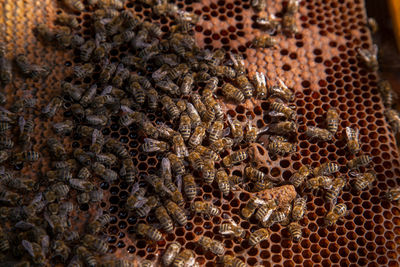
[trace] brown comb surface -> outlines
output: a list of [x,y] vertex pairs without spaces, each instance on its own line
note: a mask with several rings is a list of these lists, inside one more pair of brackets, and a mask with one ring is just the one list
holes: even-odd
[[[262,162],[268,165],[268,174],[286,180],[305,163],[315,167],[330,160],[344,166],[351,157],[346,152],[344,141],[339,136],[332,142],[320,142],[310,141],[304,136],[305,126],[322,126],[325,112],[332,106],[340,112],[339,134],[347,126],[359,128],[362,151],[373,158],[373,168],[377,174],[377,180],[371,188],[357,195],[351,188],[345,188],[338,201],[345,203],[350,211],[345,219],[330,227],[323,227],[323,219],[328,207],[322,198],[308,195],[307,214],[300,222],[303,227],[303,239],[298,243],[293,243],[286,228],[279,225],[271,226],[271,237],[255,247],[249,247],[246,241],[222,237],[218,232],[223,217],[206,218],[190,215],[186,226],[175,228],[173,233],[164,235],[164,241],[152,244],[135,236],[133,227],[137,222],[157,223],[153,215],[139,220],[121,208],[131,189],[130,185],[123,182],[110,185],[102,183],[105,195],[101,207],[115,218],[106,230],[112,253],[120,257],[132,255],[156,261],[171,241],[178,241],[186,248],[195,250],[197,262],[205,266],[214,266],[217,259],[213,253],[206,252],[196,245],[197,236],[205,235],[224,242],[228,254],[237,256],[251,266],[258,264],[265,266],[365,266],[399,266],[400,238],[400,210],[396,205],[382,200],[383,192],[399,183],[400,167],[399,156],[394,137],[383,115],[384,107],[376,87],[378,75],[363,68],[356,56],[356,48],[371,48],[372,42],[369,30],[365,27],[366,15],[363,0],[343,0],[339,1],[317,0],[301,1],[297,22],[299,33],[290,38],[281,34],[277,34],[278,45],[276,49],[257,49],[249,47],[251,40],[262,33],[255,23],[256,14],[248,1],[203,1],[199,3],[178,0],[179,8],[198,14],[201,18],[195,29],[195,37],[201,47],[210,49],[223,47],[227,51],[234,51],[244,55],[250,76],[256,71],[264,72],[272,82],[278,77],[295,90],[296,96],[295,102],[298,119],[298,152],[285,157],[269,158],[267,153],[261,150]],[[7,49],[13,55],[25,53],[32,63],[50,65],[53,71],[46,81],[23,80],[20,75],[14,79],[16,88],[10,85],[6,88],[10,103],[18,96],[30,94],[37,98],[41,107],[52,97],[60,93],[59,82],[67,77],[78,58],[70,51],[66,52],[41,44],[32,33],[32,28],[38,23],[53,24],[55,16],[61,9],[58,2],[49,0],[5,0],[0,18],[1,41],[7,42]],[[245,192],[223,196],[214,183],[198,188],[196,200],[212,201],[250,233],[258,228],[255,219],[245,220],[240,216],[240,211],[248,201],[250,195]],[[161,159],[155,155],[142,153],[139,148],[142,141],[132,128],[119,127],[116,116],[110,128],[103,130],[104,134],[119,140],[127,146],[136,165],[142,173],[151,173],[158,169]],[[269,105],[268,101],[248,101],[243,105],[236,106],[228,104],[223,107],[227,113],[245,123],[248,115],[252,116],[257,127],[262,128],[270,122],[267,112]],[[35,136],[35,150],[43,150],[47,136],[53,135],[49,123],[62,121],[64,115],[60,114],[46,122],[36,119]],[[169,18],[151,16],[151,7],[127,1],[125,6],[143,18],[162,24],[163,31],[167,31],[172,22]],[[98,208],[84,205],[76,213],[76,222],[88,222]],[[46,155],[44,151],[44,159],[30,167],[24,167],[23,173],[34,175],[47,170]],[[84,36],[89,37],[90,14],[89,9],[77,16]],[[267,0],[268,12],[282,16],[282,9],[288,2]],[[72,136],[63,141],[69,150],[82,145]],[[151,113],[147,116],[155,121],[163,120],[161,114]],[[115,59],[127,51],[122,49],[110,52]],[[235,167],[229,173],[242,174],[243,167]],[[66,109],[65,116],[71,116]],[[91,83],[91,78],[84,83]]]

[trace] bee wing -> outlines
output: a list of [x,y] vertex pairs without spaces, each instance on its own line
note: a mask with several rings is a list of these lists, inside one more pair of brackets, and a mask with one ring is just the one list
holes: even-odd
[[131,192],[131,196],[132,195],[138,191],[140,187],[140,186],[139,182],[135,182],[137,183],[133,184]]
[[182,190],[182,177],[181,175],[177,175],[176,177],[176,181],[175,181],[179,192],[183,191]]
[[127,106],[123,105],[121,105],[121,111],[124,112],[125,112],[130,114],[134,112],[132,109]]
[[270,111],[268,114],[271,116],[275,116],[282,117],[284,116],[284,114],[276,111]]
[[168,172],[169,174],[171,171],[171,165],[170,160],[166,157],[165,157],[162,159],[161,166],[162,173]]
[[220,234],[225,235],[230,235],[236,233],[234,231],[229,229],[230,230],[226,230],[222,231],[220,227],[219,233],[220,231]]
[[41,201],[43,196],[41,191],[39,194],[38,192],[37,196],[36,194],[31,203],[32,204],[37,203]]
[[23,116],[20,116],[18,120],[18,124],[20,128],[20,132],[22,133],[25,125],[26,123],[26,122]]
[[94,129],[92,135],[92,144],[94,144],[99,136],[101,135],[101,133],[98,129]]
[[357,177],[358,178],[363,176],[364,175],[355,171],[350,171],[349,174],[349,176],[353,177]]
[[273,209],[269,209],[267,213],[265,215],[262,220],[262,222],[264,222],[268,221],[272,214],[274,210]]
[[50,240],[48,235],[44,235],[46,236],[42,237],[41,242],[41,247],[44,254],[45,256],[48,252],[48,249],[50,244]]
[[35,257],[35,254],[33,248],[32,243],[26,240],[22,240],[21,245],[22,243],[22,245],[29,254],[31,257]]
[[257,198],[256,197],[255,202],[256,204],[261,205],[266,204],[266,202],[264,200]]
[[376,57],[378,53],[378,47],[375,43],[372,47],[372,54]]
[[287,85],[278,77],[277,79],[280,84],[283,88],[288,89]]
[[51,228],[54,228],[54,225],[52,221],[47,213],[48,212],[44,213],[44,217],[46,221],[47,221]]
[[223,129],[222,133],[222,137],[223,135],[224,137],[229,135],[231,131],[230,127],[226,127],[228,128]]
[[15,224],[15,227],[22,230],[22,231],[26,231],[33,228],[34,226],[35,228],[35,225],[31,223],[24,221],[20,221]]

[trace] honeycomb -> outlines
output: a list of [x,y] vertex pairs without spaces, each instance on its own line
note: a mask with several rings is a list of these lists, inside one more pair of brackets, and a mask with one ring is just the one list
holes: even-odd
[[[389,188],[399,185],[400,163],[395,139],[383,115],[384,107],[376,86],[379,79],[378,73],[368,72],[356,57],[356,48],[371,49],[372,41],[369,31],[365,26],[366,16],[363,0],[315,0],[301,1],[297,24],[300,32],[290,38],[279,34],[275,36],[279,42],[276,49],[253,49],[249,41],[262,33],[255,22],[256,14],[248,1],[204,1],[200,3],[180,0],[175,3],[182,9],[193,12],[201,17],[200,21],[195,27],[195,37],[200,46],[210,50],[221,47],[228,51],[242,54],[250,75],[256,71],[264,72],[273,81],[277,76],[295,91],[297,119],[299,125],[297,138],[298,152],[285,157],[272,158],[264,151],[268,167],[262,170],[273,177],[281,177],[286,180],[305,163],[315,167],[330,160],[344,166],[351,158],[346,152],[344,141],[339,138],[330,143],[311,141],[304,134],[306,126],[322,126],[325,112],[332,106],[340,112],[339,134],[346,127],[359,127],[362,151],[373,158],[373,168],[377,174],[377,180],[371,188],[358,194],[349,188],[345,188],[338,201],[347,204],[350,213],[345,219],[330,227],[323,227],[323,218],[329,208],[321,197],[308,194],[306,216],[299,222],[303,227],[303,239],[298,243],[293,243],[286,228],[276,224],[271,227],[271,236],[256,247],[249,247],[248,242],[222,237],[218,232],[223,217],[206,218],[196,215],[188,215],[188,224],[183,227],[175,227],[174,233],[164,234],[164,240],[153,244],[136,238],[134,225],[141,222],[156,223],[155,217],[151,215],[139,220],[122,209],[132,186],[124,182],[109,184],[104,182],[99,185],[104,191],[104,198],[99,206],[112,216],[112,221],[105,231],[111,252],[118,257],[142,258],[156,261],[170,243],[175,241],[196,252],[196,261],[203,266],[214,266],[218,258],[213,254],[202,250],[195,242],[197,236],[204,235],[223,242],[228,254],[237,256],[250,266],[259,264],[266,266],[366,266],[399,266],[400,238],[400,209],[393,204],[382,199],[383,193]],[[57,95],[59,81],[69,76],[72,68],[80,59],[70,51],[61,51],[42,44],[33,35],[31,29],[38,23],[50,23],[61,10],[57,2],[49,0],[37,1],[14,1],[6,0],[3,4],[4,11],[0,21],[5,34],[0,39],[8,44],[8,49],[12,54],[25,53],[35,64],[47,64],[53,67],[52,73],[46,81],[33,81],[16,78],[14,87],[7,87],[8,103],[23,95],[32,95],[39,99],[39,105],[45,105],[52,96]],[[252,232],[258,228],[255,219],[245,220],[239,214],[251,195],[244,191],[223,196],[215,183],[198,188],[195,200],[213,201],[223,212],[228,214],[246,230]],[[110,127],[103,130],[103,134],[126,144],[135,164],[142,174],[153,173],[159,168],[161,159],[154,154],[145,154],[138,149],[143,140],[132,127],[120,127],[116,115]],[[223,110],[243,123],[250,115],[260,129],[270,123],[270,117],[266,115],[270,104],[266,101],[256,101],[243,105],[224,105]],[[35,120],[34,150],[43,150],[47,136],[52,135],[50,124],[72,116],[67,106],[64,114],[57,115],[48,121]],[[152,15],[150,6],[127,1],[124,6],[144,19],[161,24],[165,33],[174,24],[169,18]],[[84,204],[76,212],[74,221],[86,222],[92,218],[98,207]],[[22,174],[37,176],[49,169],[44,160],[29,166],[23,166]],[[78,15],[81,31],[84,37],[90,37],[90,9]],[[280,17],[287,2],[267,0],[268,11]],[[77,136],[67,136],[63,143],[70,149],[84,146]],[[165,120],[161,113],[147,113],[149,118],[156,122]],[[124,49],[111,51],[115,61],[125,53]],[[236,168],[227,173],[242,175],[242,169]],[[83,83],[91,83],[92,79],[85,79]],[[348,169],[342,168],[341,173],[346,174]],[[49,156],[44,150],[44,159]]]

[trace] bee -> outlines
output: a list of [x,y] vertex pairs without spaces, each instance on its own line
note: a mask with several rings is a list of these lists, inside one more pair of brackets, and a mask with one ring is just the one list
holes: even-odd
[[328,130],[316,127],[314,127],[310,126],[312,127],[307,127],[307,129],[305,133],[310,139],[315,139],[319,141],[329,141],[333,139],[335,135]]
[[191,120],[192,125],[191,123],[192,128],[198,127],[201,123],[201,118],[198,112],[195,107],[191,103],[187,103],[187,113],[189,116]]
[[104,254],[107,253],[108,249],[109,249],[108,244],[104,241],[92,235],[88,234],[87,234],[83,237],[82,241],[82,245],[83,244],[90,249],[97,252],[98,253]]
[[228,122],[230,126],[232,135],[235,142],[236,143],[240,143],[243,139],[244,134],[242,126],[240,122],[236,119],[232,120],[232,117],[228,114],[227,116]]
[[57,123],[53,123],[53,129],[56,134],[62,135],[66,135],[71,133],[74,127],[74,123],[70,120],[65,120],[65,121]]
[[388,108],[390,109],[385,109],[385,115],[388,122],[391,127],[391,128],[395,135],[396,134],[400,131],[400,116],[398,112],[396,110],[392,109]]
[[8,159],[10,155],[8,151],[2,150],[0,150],[0,163],[4,162]]
[[56,22],[62,25],[65,25],[75,29],[79,27],[79,23],[75,16],[69,14],[64,12],[61,12],[63,13],[57,15],[56,20]]
[[139,185],[139,183],[135,183],[132,188],[130,196],[127,199],[126,203],[125,208],[129,210],[133,210],[137,208],[142,207],[148,200],[148,199],[144,197],[144,196],[146,192],[144,188],[140,188]]
[[202,125],[198,125],[194,130],[193,134],[192,135],[189,139],[188,143],[190,147],[195,147],[201,144],[205,136],[206,128]]
[[290,135],[296,133],[296,123],[293,121],[284,121],[272,124],[266,126],[264,130],[269,132],[270,133],[278,135]]
[[136,230],[138,235],[144,236],[153,241],[161,241],[162,239],[162,234],[156,229],[153,226],[147,225],[143,223],[139,223]]
[[9,137],[5,136],[0,136],[0,148],[3,149],[10,149],[14,147],[14,143]]
[[283,207],[274,211],[270,218],[270,220],[265,222],[261,222],[264,227],[269,227],[274,224],[276,223],[280,223],[282,225],[287,225],[290,223],[289,216],[291,212],[292,206],[293,205],[288,204]]
[[248,242],[250,246],[254,246],[258,244],[264,240],[266,240],[270,235],[268,230],[264,228],[261,228],[257,230],[250,234]]
[[229,100],[231,100],[237,103],[244,103],[245,99],[245,97],[243,93],[239,89],[235,87],[232,84],[226,83],[222,86],[222,94]]
[[222,160],[223,163],[225,167],[229,167],[233,165],[237,164],[247,159],[248,157],[248,153],[245,151],[234,151],[229,155],[225,156]]
[[198,241],[199,245],[205,250],[211,251],[213,253],[217,255],[221,255],[224,254],[225,250],[223,243],[219,242],[221,241],[213,240],[206,236],[202,236]]
[[247,74],[246,73],[246,69],[244,64],[244,60],[242,56],[239,54],[234,54],[230,52],[229,53],[230,59],[235,70],[237,75],[239,76]]
[[193,175],[189,174],[185,174],[183,177],[184,189],[184,191],[186,195],[189,200],[193,200],[197,193],[195,180],[194,179]]
[[74,209],[74,204],[72,202],[68,201],[64,202],[59,205],[59,210],[60,216],[69,216],[69,215]]
[[285,34],[291,36],[292,34],[296,34],[298,31],[298,29],[296,23],[296,18],[294,13],[287,12],[283,15],[282,22],[282,29]]
[[295,110],[294,110],[291,108],[282,103],[275,101],[270,106],[271,110],[272,110],[269,114],[273,116],[276,115],[278,115],[286,117],[287,119],[294,120],[296,119],[296,115]]
[[179,95],[179,87],[172,81],[168,78],[167,79],[160,81],[156,83],[156,87],[165,93],[173,95]]
[[262,30],[271,35],[275,34],[276,32],[280,30],[281,26],[281,24],[274,14],[268,14],[268,16],[259,16],[256,18],[256,22],[260,27],[261,25]]
[[79,78],[85,78],[93,74],[94,70],[94,66],[90,63],[86,63],[82,65],[77,65],[73,67],[73,73],[74,77]]
[[372,184],[376,179],[376,173],[373,171],[369,171],[363,174],[357,173],[354,176],[358,178],[356,180],[353,185],[354,189],[359,192],[371,186]]
[[162,36],[162,32],[160,26],[153,23],[147,22],[149,21],[145,21],[142,23],[142,27],[148,31],[150,35],[156,38],[160,38]]
[[301,220],[304,216],[306,211],[306,207],[307,197],[305,196],[303,197],[297,197],[294,201],[292,210],[291,214],[291,218],[295,221],[297,221]]
[[167,96],[163,96],[162,98],[161,96],[161,100],[164,107],[171,119],[174,120],[178,118],[180,114],[180,112],[178,108],[174,102],[171,98]]
[[117,159],[115,155],[110,153],[103,153],[99,154],[95,154],[94,158],[95,158],[96,161],[107,166],[111,166],[115,164],[117,161]]
[[82,121],[84,119],[85,115],[85,111],[83,107],[80,104],[76,103],[71,105],[71,110],[72,114],[78,121]]
[[173,262],[172,266],[175,267],[194,266],[198,265],[195,262],[195,253],[192,251],[187,249],[183,249],[176,257],[173,261]]
[[194,147],[194,150],[200,154],[200,155],[206,159],[202,160],[205,162],[205,160],[217,161],[221,160],[220,159],[219,155],[212,150],[208,147],[206,147],[201,145]]
[[47,118],[51,118],[55,115],[58,110],[62,105],[63,104],[63,100],[61,98],[57,97],[53,97],[50,101],[42,110],[42,114]]
[[64,0],[62,1],[65,6],[74,11],[78,11],[80,12],[84,11],[84,7],[83,3],[79,0]]
[[268,180],[264,180],[260,181],[256,181],[254,184],[253,192],[259,192],[264,190],[273,188],[274,187],[274,183]]
[[254,38],[252,42],[252,46],[258,48],[267,48],[276,47],[277,43],[276,39],[273,37],[269,35],[262,35]]
[[226,196],[228,195],[230,191],[230,187],[229,178],[227,174],[224,169],[220,169],[216,172],[215,177],[219,188],[225,197]]
[[153,110],[157,109],[159,100],[159,96],[157,90],[156,90],[153,88],[152,88],[147,91],[146,92],[147,98],[148,100],[148,104],[149,108]]
[[317,190],[320,188],[327,189],[331,189],[332,185],[333,182],[331,177],[325,176],[316,176],[318,177],[311,178],[307,180],[305,185],[306,189]]
[[13,160],[15,163],[28,162],[34,162],[39,160],[41,156],[39,152],[28,150],[30,151],[19,152],[21,153],[16,153],[13,158]]
[[[22,197],[21,195],[10,191],[1,187],[0,188],[0,200],[4,202],[6,202],[14,206],[20,203],[22,199]],[[30,207],[30,208],[34,209],[34,206]],[[42,202],[40,205],[41,209],[42,208],[41,206]]]
[[99,189],[100,190],[94,190],[89,192],[90,202],[96,203],[102,201],[103,197],[103,191]]
[[215,153],[219,153],[226,149],[230,149],[231,148],[233,144],[233,140],[229,138],[226,138],[224,137],[211,144],[210,144],[209,148],[215,152]]
[[51,70],[46,66],[41,66],[29,63],[28,60],[25,55],[21,54],[17,55],[15,60],[17,65],[23,74],[28,77],[35,79],[47,77],[50,74]]
[[3,50],[5,50],[5,47],[4,49],[3,44],[0,44],[0,67],[0,83],[4,85],[4,86],[10,83],[13,77],[12,72],[12,68],[11,63],[5,56]]
[[182,226],[187,224],[187,218],[184,210],[180,207],[174,202],[169,200],[167,200],[165,204],[165,206],[168,212],[171,216],[178,224]]
[[341,217],[346,216],[347,212],[347,207],[344,203],[340,203],[336,205],[335,205],[332,210],[328,212],[324,219],[325,223],[325,225],[330,226],[336,223]]
[[280,84],[281,85],[275,85],[267,87],[267,89],[269,96],[275,96],[285,101],[293,101],[295,96],[294,95],[291,89],[279,78],[277,78],[277,79]]
[[178,242],[174,241],[168,247],[163,255],[161,260],[164,266],[170,266],[171,264],[176,258],[177,257],[182,246]]
[[261,99],[265,99],[267,96],[267,88],[265,76],[263,73],[257,72],[252,76],[252,79],[251,79],[254,85],[254,94],[257,98]]
[[360,151],[359,134],[359,130],[357,129],[353,129],[349,127],[346,127],[345,132],[345,136],[347,143],[347,147],[351,154],[356,154]]
[[372,34],[374,34],[379,30],[379,26],[377,22],[374,18],[371,17],[367,19],[367,25],[369,29],[370,29]]
[[400,187],[393,187],[395,188],[390,188],[385,194],[385,198],[390,201],[399,201],[400,199]]
[[186,112],[183,112],[180,117],[180,121],[178,130],[181,134],[181,138],[182,137],[184,141],[187,141],[189,139],[191,132],[191,120],[189,116]]
[[167,156],[171,164],[171,167],[173,171],[176,175],[184,175],[185,171],[185,167],[183,163],[179,157],[177,157],[177,155],[172,153],[168,153]]
[[342,191],[344,187],[345,187],[347,182],[345,178],[343,177],[336,177],[332,182],[332,187],[326,191],[324,196],[327,201],[332,204],[336,204],[337,198]]
[[75,101],[79,101],[81,98],[83,94],[83,92],[82,88],[79,87],[67,82],[62,82],[61,85],[64,94],[68,96]]
[[358,48],[356,50],[358,54],[357,56],[359,60],[363,63],[368,70],[373,71],[377,71],[379,67],[378,56],[378,47],[375,43],[370,50]]
[[7,251],[10,247],[9,241],[7,236],[3,228],[0,227],[0,251],[2,252]]
[[217,77],[212,77],[207,81],[206,82],[204,89],[205,90],[209,90],[214,93],[217,89],[218,87],[218,83],[219,81]]
[[76,249],[76,254],[80,260],[82,260],[86,265],[90,267],[94,267],[97,266],[97,262],[96,259],[92,253],[90,253],[88,249],[87,249],[83,246],[78,246]]
[[287,154],[293,153],[297,151],[297,147],[296,144],[293,144],[289,142],[284,138],[271,137],[267,147],[268,151],[273,155],[277,155],[284,156]]
[[95,174],[99,176],[104,180],[108,182],[110,182],[114,181],[118,179],[118,174],[114,171],[105,167],[104,165],[98,162],[95,162],[92,168]]
[[21,244],[22,246],[28,253],[32,258],[33,263],[40,265],[44,263],[45,261],[45,256],[43,250],[43,248],[38,244],[34,242],[30,242],[26,240],[22,240]]
[[200,95],[196,93],[194,93],[191,95],[191,99],[194,106],[197,111],[202,118],[203,118],[205,113],[207,109],[203,102],[202,101]]
[[80,191],[87,192],[94,190],[95,186],[90,182],[85,180],[77,179],[72,179],[72,178],[68,180],[69,185],[73,188]]
[[251,6],[258,12],[265,10],[265,9],[267,5],[267,1],[265,0],[252,0],[251,2]]
[[91,158],[90,157],[83,149],[79,148],[78,148],[74,150],[73,154],[75,159],[82,164],[86,166],[89,166],[91,162]]
[[112,80],[112,85],[114,85],[116,87],[120,88],[125,80],[128,79],[130,73],[129,72],[124,66],[123,64],[119,64],[117,67],[115,74]]
[[272,214],[277,208],[278,202],[275,200],[268,200],[257,209],[255,216],[257,220],[263,223],[267,222]]
[[145,153],[158,152],[164,152],[168,151],[170,147],[169,144],[163,141],[161,141],[149,138],[145,138],[144,141],[145,142],[142,146],[142,151],[147,152]]
[[295,242],[299,242],[302,236],[302,229],[299,223],[297,222],[292,222],[288,225],[288,229],[291,235],[293,241]]
[[[37,34],[39,38],[48,43],[51,43],[55,41],[55,33],[48,25],[41,23],[39,25],[38,23],[34,29],[35,34]],[[1,55],[2,58],[4,58],[4,55]]]
[[190,207],[191,211],[197,214],[199,213],[200,214],[211,216],[218,216],[222,213],[221,212],[217,207],[212,204],[208,202],[202,201],[195,201],[191,203]]
[[223,256],[222,261],[224,267],[230,267],[228,266],[235,267],[246,267],[247,265],[239,258],[237,258],[227,254]]
[[237,84],[242,90],[243,94],[246,99],[250,99],[253,95],[254,88],[252,84],[249,82],[248,78],[244,75],[240,75],[236,77],[235,81]]
[[182,82],[180,86],[180,91],[182,95],[188,95],[192,92],[194,80],[193,78],[193,74],[191,73],[187,73],[182,80]]
[[46,213],[44,213],[44,217],[47,222],[50,226],[54,235],[58,236],[62,236],[65,230],[66,224],[66,223],[65,219],[57,215],[49,215]]
[[105,144],[105,148],[109,151],[115,155],[120,158],[125,159],[129,157],[129,154],[127,150],[124,145],[121,144],[121,143],[114,139],[108,139]]
[[235,237],[239,238],[243,238],[246,236],[246,232],[245,231],[241,226],[237,225],[235,221],[230,217],[226,214],[223,215],[224,219],[228,220],[228,223],[224,223],[220,225],[219,232],[220,234],[225,235],[232,235]]
[[267,179],[265,173],[262,172],[252,167],[248,166],[249,167],[245,167],[244,174],[245,172],[245,175],[249,180],[257,182],[261,182]]
[[179,135],[178,133],[173,136],[173,141],[172,139],[173,144],[173,148],[175,152],[175,153],[178,157],[179,158],[183,158],[188,156],[190,157],[188,150],[184,142],[184,140],[180,133]]
[[340,168],[338,164],[329,162],[325,163],[324,163],[318,167],[314,168],[313,171],[312,170],[314,176],[328,175],[339,171]]
[[84,38],[77,34],[73,34],[70,41],[71,45],[71,47],[75,49],[80,47],[84,44],[85,40]]
[[209,139],[210,143],[213,143],[222,137],[223,132],[224,128],[224,123],[221,121],[215,121],[211,127],[210,127],[208,131],[209,133]]
[[370,156],[366,155],[363,155],[356,157],[346,163],[348,164],[346,165],[348,169],[358,169],[363,166],[368,165],[372,160],[372,158]]
[[61,182],[54,184],[50,187],[50,190],[54,191],[59,199],[61,199],[65,198],[70,190],[69,186]]
[[241,211],[241,215],[246,219],[250,218],[253,213],[254,213],[256,209],[260,207],[261,205],[266,204],[266,202],[256,197],[251,197],[244,208]]
[[336,109],[334,108],[330,108],[327,112],[326,116],[326,120],[327,128],[332,134],[335,134],[337,131],[339,123],[339,115]]
[[215,172],[214,161],[210,159],[203,159],[204,165],[202,169],[202,176],[205,182],[209,184],[211,184],[214,180],[215,176]]
[[392,89],[392,87],[389,81],[385,80],[382,80],[378,82],[378,90],[380,94],[382,97],[385,107],[389,108],[393,105],[394,99],[394,94],[395,94]]
[[158,206],[155,210],[155,215],[156,217],[159,221],[161,225],[161,226],[166,232],[171,233],[173,230],[173,222],[169,215],[168,214],[166,209],[162,206]]

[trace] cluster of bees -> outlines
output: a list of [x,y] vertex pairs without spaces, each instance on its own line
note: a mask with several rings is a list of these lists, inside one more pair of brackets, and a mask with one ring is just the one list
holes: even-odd
[[[50,263],[63,263],[69,266],[134,266],[132,261],[103,257],[109,250],[107,242],[100,236],[104,227],[113,220],[110,215],[99,213],[86,224],[83,232],[72,229],[71,219],[77,204],[97,205],[104,197],[98,186],[99,180],[111,183],[121,180],[131,185],[131,192],[126,201],[124,209],[141,219],[153,213],[161,227],[141,222],[136,225],[136,239],[145,238],[151,242],[162,241],[164,233],[172,233],[175,225],[186,226],[188,213],[207,217],[222,216],[223,220],[218,231],[223,236],[247,240],[252,247],[269,238],[269,227],[278,222],[287,227],[294,242],[298,242],[302,236],[300,221],[306,213],[307,196],[303,194],[296,197],[292,203],[279,203],[276,199],[264,200],[252,195],[240,213],[245,220],[254,215],[262,227],[250,233],[211,202],[195,200],[198,187],[204,184],[215,185],[225,197],[240,190],[248,182],[253,183],[252,192],[271,189],[283,183],[290,183],[300,192],[321,192],[332,207],[325,216],[325,225],[332,225],[347,214],[346,204],[336,202],[348,180],[345,176],[335,176],[341,167],[331,161],[313,169],[309,166],[303,166],[286,182],[270,176],[250,164],[254,159],[247,147],[264,134],[269,135],[269,142],[265,145],[271,157],[285,156],[298,150],[292,141],[297,132],[296,112],[288,103],[296,97],[279,77],[274,85],[267,84],[265,74],[257,72],[248,78],[243,59],[239,54],[227,53],[221,49],[210,51],[198,48],[192,34],[192,27],[199,19],[197,15],[181,10],[174,4],[162,1],[156,3],[145,1],[158,16],[167,16],[176,22],[165,34],[158,25],[142,20],[129,10],[123,10],[124,0],[89,0],[88,4],[94,10],[91,19],[93,39],[84,39],[78,32],[79,24],[72,12],[85,11],[85,5],[79,0],[62,0],[68,12],[62,12],[56,19],[57,26],[37,25],[35,32],[43,42],[65,49],[74,49],[81,61],[72,68],[71,77],[60,83],[61,93],[40,110],[40,116],[45,119],[52,118],[64,108],[71,112],[72,118],[52,124],[55,137],[47,138],[47,147],[52,159],[49,170],[37,181],[16,177],[4,167],[0,173],[1,181],[0,200],[6,204],[0,208],[0,249],[3,259],[16,266],[44,265]],[[30,98],[24,98],[15,102],[9,110],[0,109],[0,160],[7,167],[40,160],[40,154],[32,149],[31,135],[33,131],[36,101]],[[118,141],[103,135],[102,129],[110,125],[110,115],[119,115],[119,125],[126,127],[135,125],[143,139],[141,152],[161,155],[158,172],[142,175],[137,169],[124,145]],[[355,156],[346,165],[354,179],[352,185],[356,191],[366,190],[377,178],[373,171],[355,172],[370,163],[372,158],[361,153],[358,129],[347,127],[343,134],[349,153]],[[272,123],[259,130],[250,118],[245,123],[224,114],[219,97],[230,103],[242,104],[251,99],[268,100]],[[281,31],[289,35],[297,32],[295,16],[298,10],[299,0],[289,0],[281,22],[271,15],[264,17],[261,11],[256,21],[269,35]],[[162,266],[198,266],[195,252],[185,248],[179,242],[171,242],[161,257]],[[307,127],[304,135],[319,142],[328,142],[334,140],[339,124],[339,113],[332,107],[327,111],[325,128]],[[195,238],[198,246],[218,256],[224,266],[247,266],[240,258],[225,253],[225,246],[221,241],[203,235]],[[23,76],[37,80],[46,78],[51,72],[49,67],[30,64],[24,55],[17,55],[14,61]],[[400,131],[400,118],[391,108],[393,99],[389,84],[383,81],[378,84],[387,109],[386,114],[394,132]],[[0,84],[7,87],[12,81],[12,62],[7,58],[5,48],[0,48]],[[60,140],[66,135],[78,135],[84,145],[69,153]],[[376,52],[359,49],[360,58],[371,71],[377,68]],[[253,40],[254,47],[273,47],[276,43],[272,36],[264,35]],[[111,51],[123,45],[130,46],[129,53],[118,62],[111,60]],[[155,124],[144,114],[148,110],[155,112],[161,110],[167,118],[166,122]],[[243,176],[228,175],[227,170],[244,163]],[[19,131],[18,143],[20,151],[16,150],[10,132],[18,125]],[[391,189],[387,194],[388,200],[400,199],[400,190]],[[257,11],[266,10],[265,0],[251,1]],[[81,81],[96,76],[93,83],[85,87],[72,81]],[[150,260],[140,260],[140,266],[154,266]],[[5,104],[7,97],[0,95],[0,104]],[[23,259],[14,263],[10,256]],[[190,202],[189,210],[185,210],[186,201]]]

